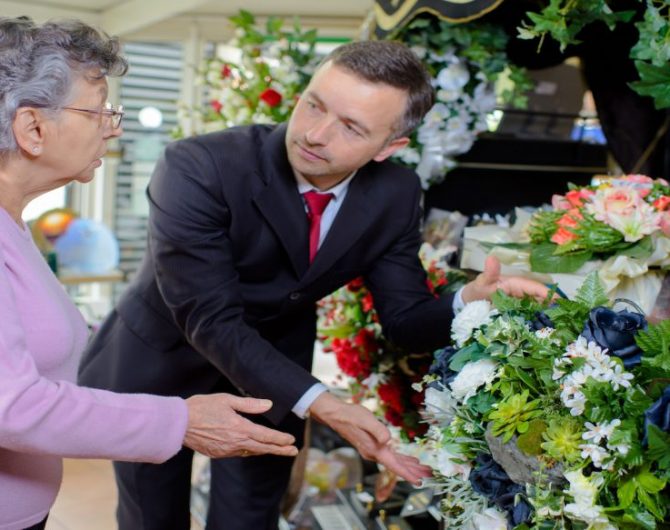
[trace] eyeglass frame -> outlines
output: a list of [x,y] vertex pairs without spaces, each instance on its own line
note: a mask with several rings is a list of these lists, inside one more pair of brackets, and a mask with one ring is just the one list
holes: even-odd
[[112,126],[112,129],[118,129],[121,125],[122,120],[125,113],[122,105],[115,106],[107,101],[104,108],[100,110],[96,110],[67,106],[58,107],[62,109],[101,115],[102,116],[110,117],[110,122]]

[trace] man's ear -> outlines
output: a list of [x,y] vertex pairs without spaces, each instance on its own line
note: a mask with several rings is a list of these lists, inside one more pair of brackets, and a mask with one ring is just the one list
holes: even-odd
[[12,125],[12,129],[18,146],[24,151],[34,156],[41,153],[43,147],[45,130],[43,114],[37,109],[29,107],[20,107],[17,111]]
[[373,159],[375,161],[380,162],[386,159],[391,156],[396,152],[406,146],[407,146],[410,140],[408,137],[400,137],[389,142],[385,145]]

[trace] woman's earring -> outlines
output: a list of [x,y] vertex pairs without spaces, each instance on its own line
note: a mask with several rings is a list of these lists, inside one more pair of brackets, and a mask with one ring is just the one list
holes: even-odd
[[38,153],[39,148],[37,147],[39,146],[33,146],[32,148],[32,152],[36,154],[37,153]]

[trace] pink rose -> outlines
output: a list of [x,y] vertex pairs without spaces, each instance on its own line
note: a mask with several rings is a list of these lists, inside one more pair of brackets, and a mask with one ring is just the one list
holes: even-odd
[[221,102],[215,99],[210,101],[210,105],[211,107],[217,114],[221,112],[223,106]]
[[638,191],[641,197],[643,198],[649,194],[654,183],[653,179],[647,176],[639,174],[633,175],[628,175],[618,180],[624,181],[624,184],[629,184]]
[[659,226],[661,230],[665,236],[670,237],[670,211],[664,211],[660,216],[659,222]]
[[572,207],[570,203],[563,195],[554,194],[551,200],[552,207],[556,210],[568,210]]
[[579,207],[583,206],[583,200],[588,198],[592,196],[594,192],[585,188],[579,188],[581,189],[572,190],[566,193],[565,197],[571,205],[575,207]]

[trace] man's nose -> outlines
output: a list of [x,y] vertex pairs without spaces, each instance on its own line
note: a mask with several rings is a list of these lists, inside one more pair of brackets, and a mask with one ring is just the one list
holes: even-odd
[[329,120],[319,120],[308,129],[305,136],[308,142],[313,145],[325,145],[328,141],[332,125]]

